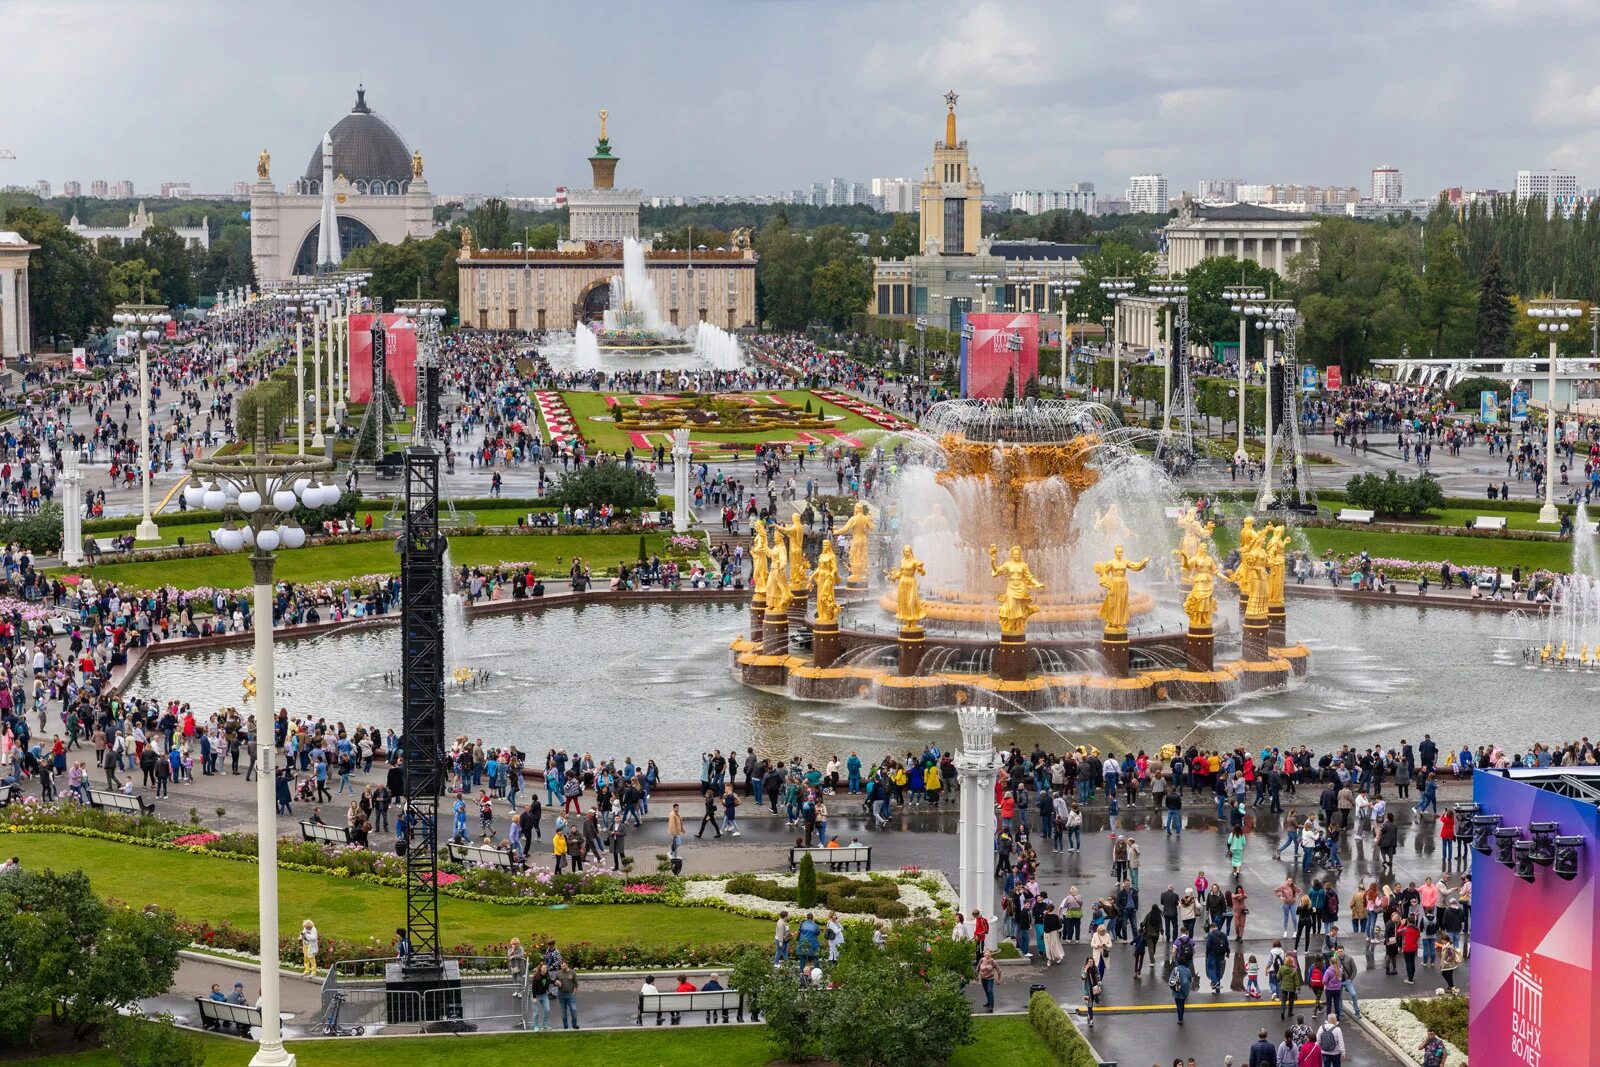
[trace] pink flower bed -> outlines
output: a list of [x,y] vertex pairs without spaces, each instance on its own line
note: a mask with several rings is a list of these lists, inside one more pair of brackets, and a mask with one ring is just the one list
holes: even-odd
[[646,883],[633,883],[624,885],[623,892],[638,895],[644,895],[659,894],[661,891],[661,887],[657,885]]
[[911,428],[911,424],[873,405],[861,401],[850,395],[828,390],[815,390],[816,395],[828,402],[843,408],[885,429],[900,430]]
[[216,833],[204,832],[181,836],[173,840],[173,844],[186,847],[205,847],[218,840],[220,836]]
[[463,876],[447,872],[437,872],[434,878],[435,883],[441,887],[462,881]]

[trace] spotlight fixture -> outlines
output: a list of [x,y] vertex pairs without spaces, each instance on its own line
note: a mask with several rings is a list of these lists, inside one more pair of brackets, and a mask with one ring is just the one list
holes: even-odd
[[1554,840],[1555,852],[1552,867],[1553,873],[1564,880],[1571,880],[1576,877],[1580,855],[1586,844],[1586,839],[1579,835],[1559,835]]
[[1489,814],[1478,814],[1473,817],[1473,833],[1472,848],[1482,855],[1487,856],[1492,852],[1492,836],[1501,821],[1501,816]]
[[1514,867],[1515,861],[1514,847],[1521,839],[1522,827],[1499,827],[1493,831],[1495,840],[1495,857],[1497,861],[1508,867]]
[[1516,876],[1527,882],[1532,883],[1535,876],[1533,854],[1534,845],[1532,841],[1517,840],[1512,844],[1513,856],[1512,870]]
[[1528,825],[1532,846],[1530,854],[1532,862],[1547,867],[1553,864],[1555,849],[1555,841],[1559,828],[1558,822],[1533,822]]

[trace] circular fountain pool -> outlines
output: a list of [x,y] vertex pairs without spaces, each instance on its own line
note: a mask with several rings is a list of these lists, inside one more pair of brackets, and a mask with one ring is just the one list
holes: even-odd
[[[537,756],[554,745],[616,757],[655,758],[669,780],[694,777],[702,750],[756,750],[820,761],[857,750],[865,761],[934,740],[949,748],[960,740],[951,711],[903,712],[859,704],[813,704],[743,686],[729,673],[727,644],[746,629],[747,609],[739,603],[586,604],[534,614],[488,616],[468,623],[470,642],[461,663],[483,680],[476,688],[447,685],[447,734],[513,743]],[[1290,627],[1313,651],[1319,667],[1311,679],[1295,690],[1255,694],[1220,707],[1159,708],[1130,714],[1059,709],[1036,713],[1002,712],[999,739],[1028,747],[1086,743],[1116,750],[1154,748],[1186,737],[1203,746],[1308,744],[1319,752],[1340,744],[1398,743],[1430,731],[1442,747],[1494,742],[1512,746],[1562,739],[1585,732],[1572,710],[1600,694],[1600,671],[1541,669],[1524,664],[1525,624],[1503,614],[1295,599],[1290,602]],[[396,729],[400,724],[399,631],[392,626],[279,644],[278,703],[297,712]],[[135,683],[135,691],[188,701],[201,712],[236,701],[251,649],[242,646],[151,658]]]

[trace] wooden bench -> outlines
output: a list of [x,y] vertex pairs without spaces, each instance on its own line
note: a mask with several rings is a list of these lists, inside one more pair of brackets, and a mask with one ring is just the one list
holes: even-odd
[[636,1025],[641,1025],[645,1014],[655,1014],[658,1018],[665,1012],[675,1016],[686,1012],[705,1011],[710,1022],[714,1013],[721,1012],[725,1021],[730,1011],[734,1012],[739,1022],[744,1022],[742,991],[732,989],[688,992],[640,993]]
[[790,847],[789,866],[791,872],[797,871],[802,856],[810,854],[814,864],[820,869],[826,864],[828,870],[837,871],[844,869],[848,865],[853,865],[858,870],[871,870],[871,845],[853,845],[836,847]]
[[515,857],[511,853],[487,846],[450,844],[448,848],[451,859],[459,863],[510,870],[516,869]]
[[202,1026],[206,1030],[220,1030],[230,1025],[238,1029],[242,1036],[248,1036],[249,1027],[260,1027],[262,1023],[262,1014],[260,1009],[253,1006],[212,1000],[208,998],[195,998]]
[[130,795],[104,790],[88,789],[87,793],[91,807],[99,809],[107,809],[120,811],[135,815],[140,815],[154,812],[154,803],[147,802],[138,794]]
[[1341,522],[1371,524],[1375,518],[1375,511],[1348,508],[1344,508],[1337,514],[1336,519]]
[[1507,518],[1503,516],[1480,516],[1473,518],[1472,526],[1473,530],[1505,530],[1507,526]]
[[351,843],[350,833],[347,827],[312,822],[302,820],[300,824],[304,840],[340,844],[347,844]]

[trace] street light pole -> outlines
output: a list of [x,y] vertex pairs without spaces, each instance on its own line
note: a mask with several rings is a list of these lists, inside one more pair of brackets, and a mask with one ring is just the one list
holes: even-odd
[[138,345],[140,388],[140,445],[138,454],[141,471],[141,520],[134,531],[136,541],[157,541],[161,538],[159,528],[153,521],[151,506],[152,457],[150,443],[150,381],[147,349],[162,335],[171,318],[164,305],[127,304],[119,306],[112,320],[125,327]]
[[1105,295],[1112,303],[1113,330],[1111,343],[1113,362],[1112,385],[1112,400],[1118,400],[1120,392],[1120,300],[1134,288],[1136,281],[1130,277],[1119,276],[1101,280],[1099,285]]
[[1537,320],[1537,330],[1549,334],[1546,421],[1545,501],[1541,508],[1537,521],[1541,524],[1557,524],[1561,519],[1554,499],[1556,472],[1556,425],[1557,421],[1556,398],[1558,354],[1558,335],[1570,331],[1572,324],[1569,320],[1579,318],[1583,314],[1582,305],[1575,301],[1553,298],[1544,300],[1531,301],[1526,312],[1528,316]]
[[1231,310],[1239,316],[1238,385],[1238,407],[1236,460],[1242,464],[1246,459],[1245,442],[1247,363],[1246,357],[1248,321],[1252,306],[1250,302],[1264,300],[1267,295],[1265,291],[1255,286],[1224,290],[1223,299],[1230,301]]
[[326,317],[327,299],[327,290],[319,291],[312,320],[314,385],[313,390],[314,413],[312,422],[313,432],[311,443],[313,450],[320,452],[326,447],[322,424],[322,342]]

